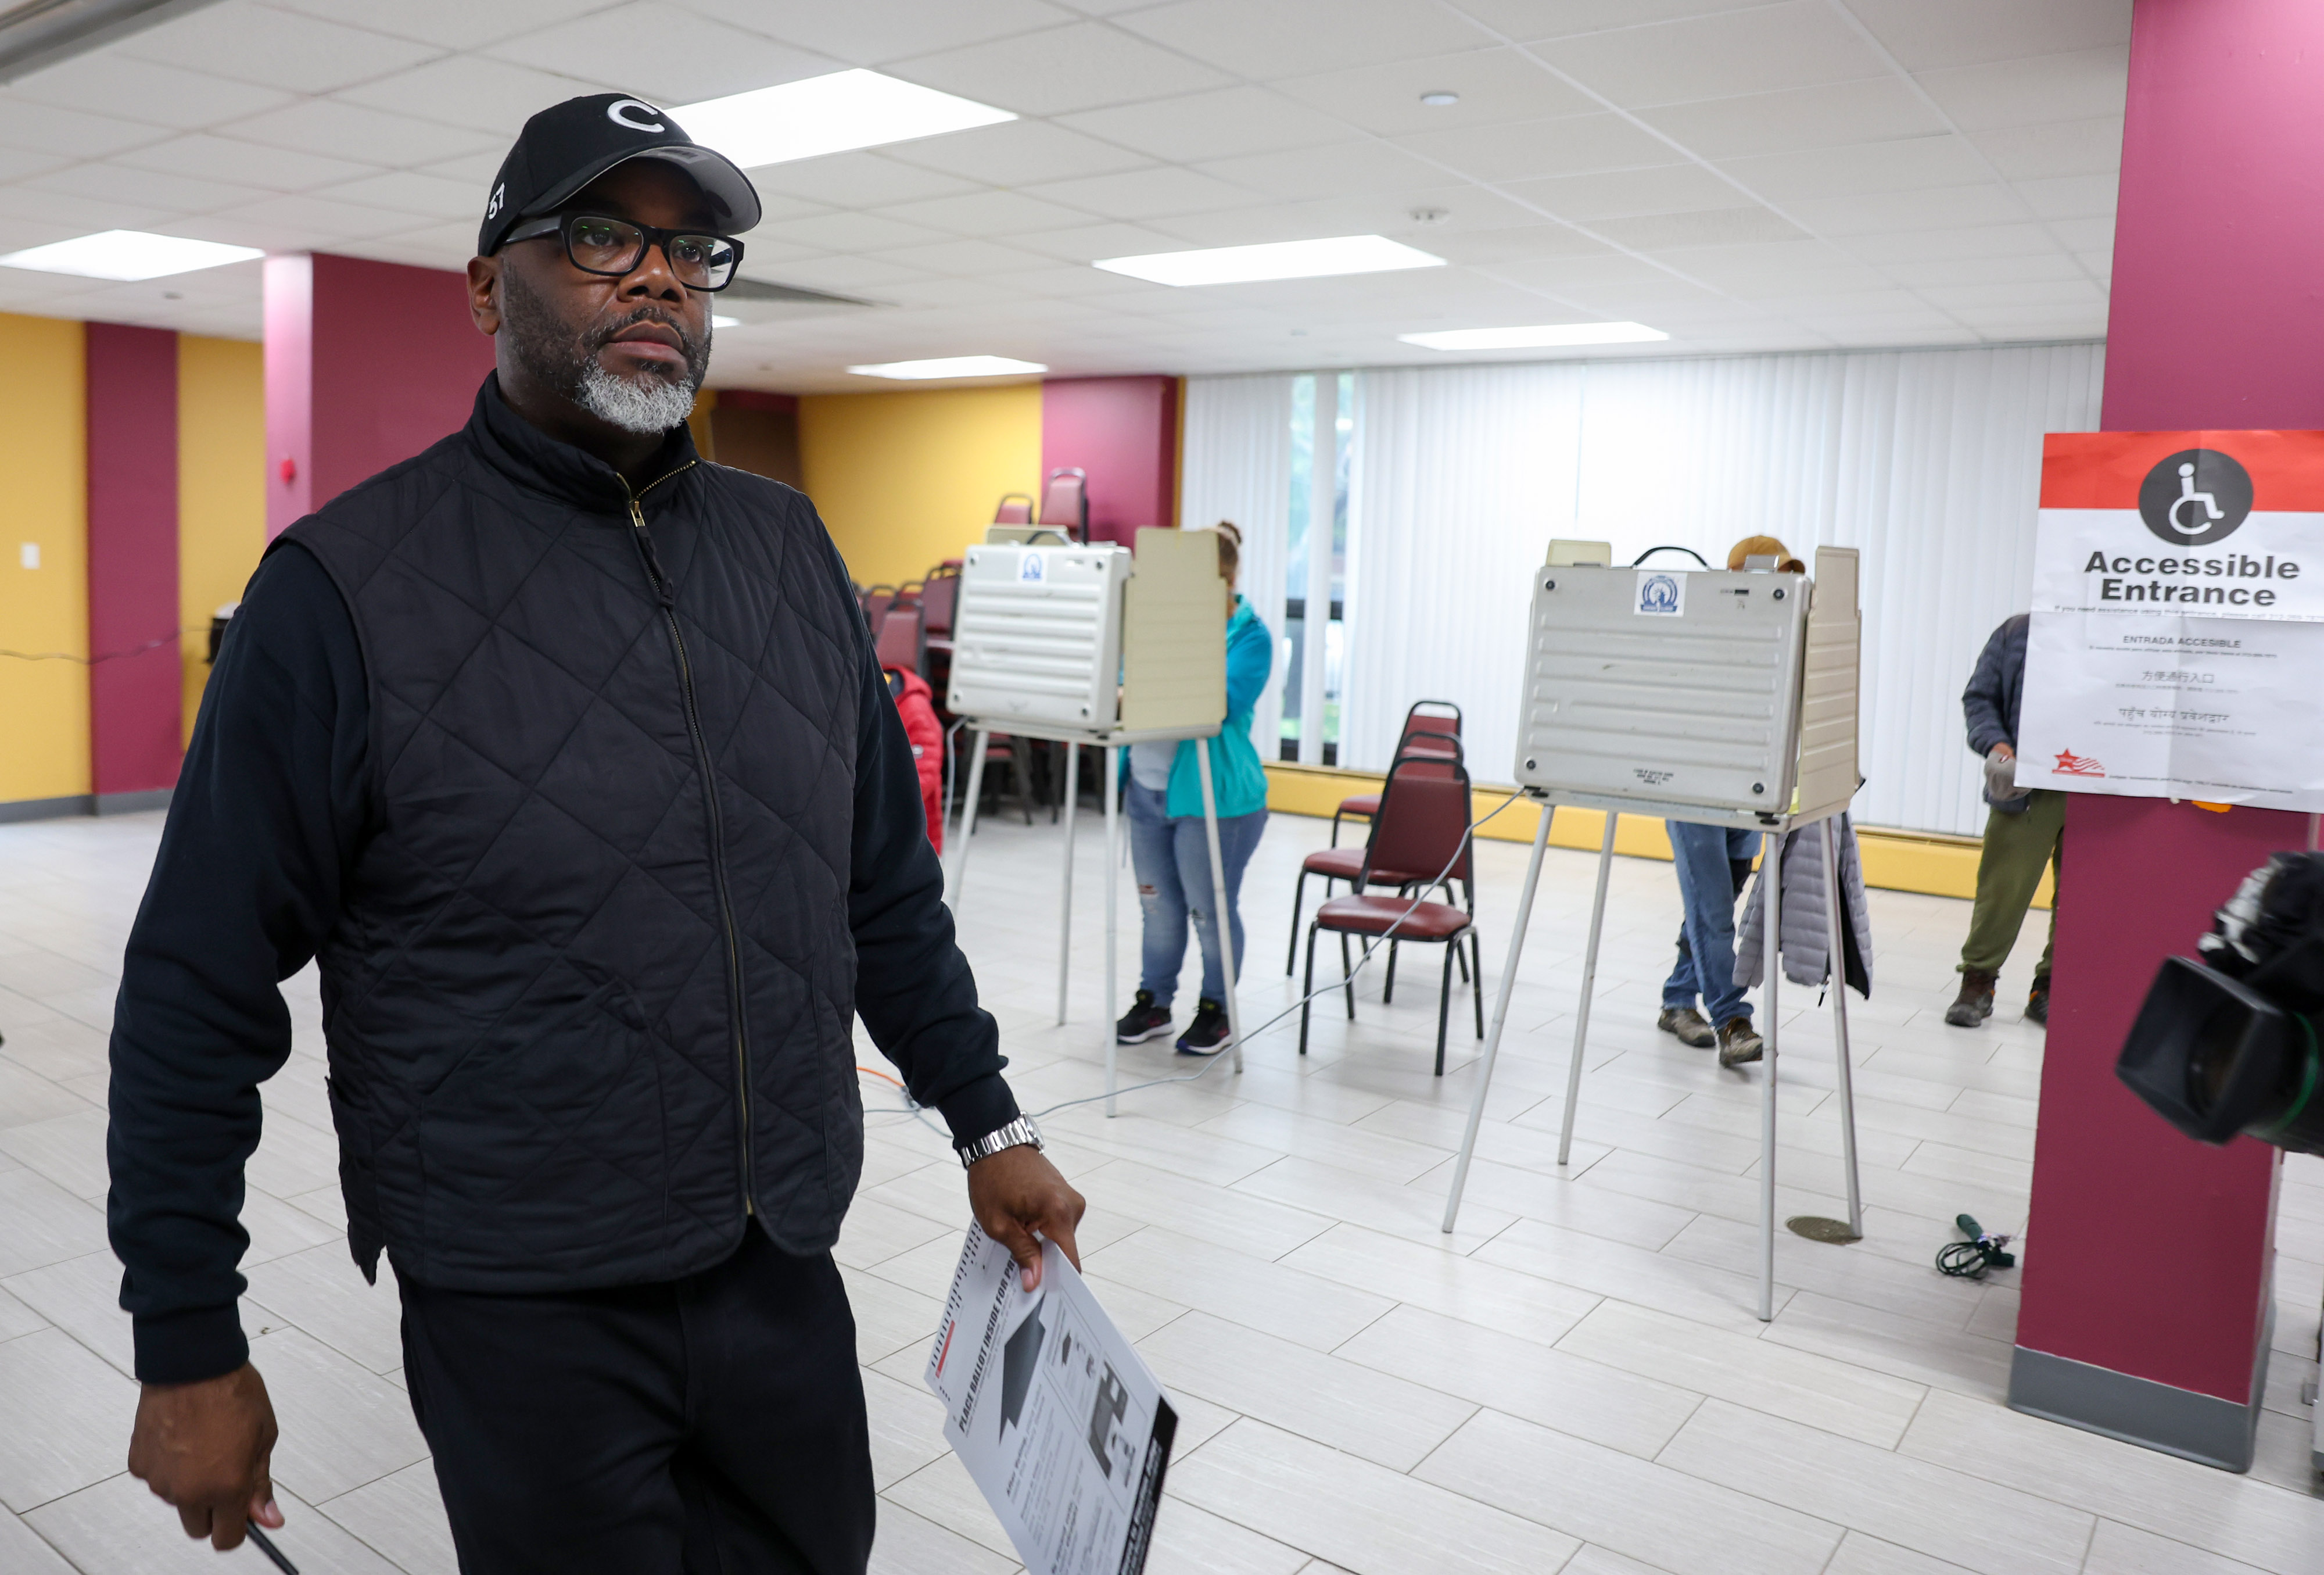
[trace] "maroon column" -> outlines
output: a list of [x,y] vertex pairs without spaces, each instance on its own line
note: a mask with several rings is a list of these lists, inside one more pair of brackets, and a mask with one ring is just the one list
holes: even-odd
[[1091,540],[1132,545],[1137,527],[1175,525],[1177,440],[1177,380],[1163,375],[1050,381],[1043,384],[1043,482],[1057,468],[1080,468],[1087,472]]
[[[2181,1137],[2121,1089],[2111,1070],[2144,988],[2163,957],[2186,951],[2241,876],[2275,849],[2310,847],[2309,817],[2246,808],[2221,815],[2164,801],[2075,795],[2066,822],[2052,1009],[2041,1098],[2025,1278],[2009,1399],[2024,1410],[2238,1470],[2249,1467],[2264,1377],[2272,1300],[2273,1152],[2246,1139],[2216,1150]],[[2309,0],[2135,0],[2102,420],[2110,431],[2324,429],[2324,294],[2317,283],[2324,226],[2324,8]]]
[[299,517],[387,467],[414,455],[466,423],[480,383],[493,366],[493,341],[475,329],[469,314],[464,274],[321,254],[270,257],[263,271],[268,450],[268,533],[270,540]]
[[92,788],[97,812],[157,807],[175,784],[180,763],[181,687],[178,566],[177,338],[167,330],[93,322],[85,325],[87,526],[89,627]]

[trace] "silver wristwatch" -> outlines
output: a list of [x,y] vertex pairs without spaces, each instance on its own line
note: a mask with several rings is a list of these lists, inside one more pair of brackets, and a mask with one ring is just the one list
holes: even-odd
[[1003,1150],[1019,1145],[1029,1145],[1039,1151],[1044,1145],[1038,1129],[1030,1117],[1020,1116],[1006,1125],[970,1142],[954,1146],[964,1168]]

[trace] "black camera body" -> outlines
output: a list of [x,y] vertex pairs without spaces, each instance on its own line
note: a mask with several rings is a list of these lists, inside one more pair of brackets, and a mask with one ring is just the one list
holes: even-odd
[[2281,853],[2247,876],[2198,944],[2202,959],[2167,958],[2153,983],[2117,1061],[2117,1077],[2144,1101],[2187,1135],[2218,1145],[2241,1134],[2293,1152],[2324,1153],[2324,1055],[2319,1055],[2318,1019],[2324,1016],[2324,854]]

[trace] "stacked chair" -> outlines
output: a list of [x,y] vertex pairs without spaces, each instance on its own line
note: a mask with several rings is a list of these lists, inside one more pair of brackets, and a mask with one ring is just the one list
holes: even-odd
[[[1318,937],[1326,931],[1340,935],[1347,1014],[1354,1020],[1353,968],[1347,942],[1351,934],[1370,942],[1386,936],[1390,946],[1382,1004],[1392,1002],[1397,948],[1407,942],[1445,946],[1434,1073],[1442,1077],[1455,959],[1471,982],[1478,1039],[1484,1037],[1480,947],[1473,919],[1474,880],[1466,878],[1472,855],[1471,783],[1460,758],[1406,754],[1392,765],[1370,820],[1370,833],[1348,894],[1325,900],[1308,926],[1299,1052],[1305,1055],[1314,988],[1314,953]],[[1428,901],[1423,894],[1441,877],[1463,879],[1467,899],[1462,905]],[[1396,895],[1375,894],[1375,887],[1390,888]]]
[[[1400,758],[1406,754],[1434,754],[1455,758],[1461,755],[1462,716],[1461,707],[1451,701],[1425,699],[1416,702],[1407,710],[1396,755]],[[1343,798],[1334,814],[1331,841],[1337,848],[1342,819],[1370,820],[1378,811],[1379,794],[1359,794]]]

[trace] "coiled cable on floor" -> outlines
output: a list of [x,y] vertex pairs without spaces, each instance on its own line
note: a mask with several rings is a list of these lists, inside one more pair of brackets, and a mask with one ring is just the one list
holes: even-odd
[[2006,1249],[2013,1237],[2007,1235],[1986,1233],[1975,1218],[1964,1213],[1957,1217],[1956,1225],[1969,1239],[1947,1244],[1937,1254],[1936,1265],[1947,1276],[1982,1279],[1989,1269],[2015,1267],[2017,1257]]

